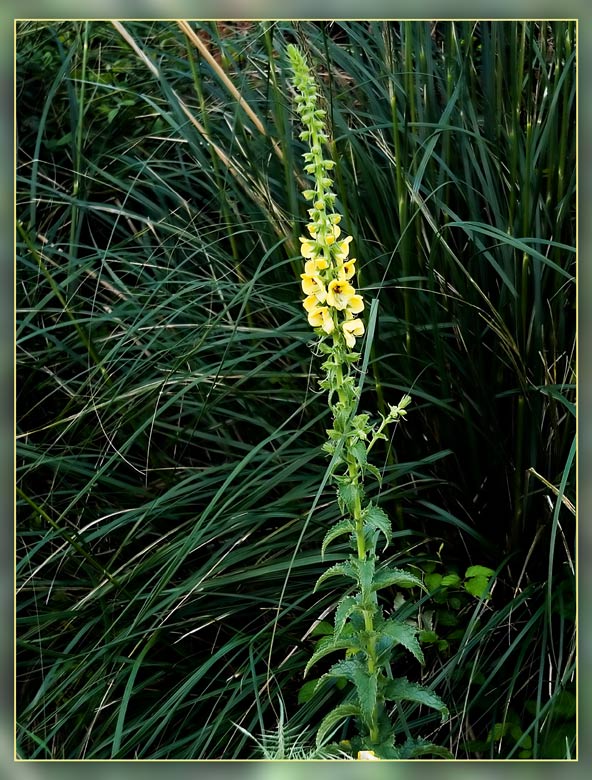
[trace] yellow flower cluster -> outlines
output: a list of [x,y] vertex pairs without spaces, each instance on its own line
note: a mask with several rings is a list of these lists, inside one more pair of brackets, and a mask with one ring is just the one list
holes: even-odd
[[362,296],[358,294],[350,281],[355,273],[355,258],[349,258],[349,247],[352,237],[348,236],[340,240],[341,231],[338,225],[340,218],[339,214],[324,215],[324,202],[320,201],[308,212],[313,220],[307,227],[311,237],[301,237],[301,254],[306,261],[304,272],[301,276],[304,295],[303,305],[308,314],[309,324],[315,328],[320,328],[328,335],[333,334],[336,328],[340,328],[349,348],[354,348],[356,338],[364,334],[364,324],[356,315],[363,311],[364,307]]
[[364,324],[357,316],[365,307],[362,299],[350,282],[355,274],[355,258],[349,258],[349,245],[353,237],[340,238],[340,214],[332,213],[336,195],[331,191],[332,181],[329,174],[335,164],[334,160],[323,158],[322,144],[328,140],[324,126],[325,110],[317,108],[317,87],[303,56],[295,46],[290,44],[287,50],[294,72],[294,82],[297,92],[295,99],[296,109],[305,128],[300,134],[300,138],[309,143],[309,151],[303,154],[306,164],[303,169],[314,178],[314,189],[306,189],[303,194],[306,199],[314,201],[313,207],[308,211],[311,221],[307,227],[311,237],[301,237],[301,254],[306,261],[304,272],[301,276],[303,290],[306,297],[303,304],[307,312],[310,325],[335,338],[341,334],[350,349],[354,348],[356,339],[364,334]]

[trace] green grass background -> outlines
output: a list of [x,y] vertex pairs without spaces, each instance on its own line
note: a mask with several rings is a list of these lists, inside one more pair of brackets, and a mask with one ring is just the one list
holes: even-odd
[[[585,437],[585,420],[583,424],[581,420],[580,423],[582,426],[583,430],[581,430],[583,437],[582,441],[584,445],[583,450],[580,455],[581,458],[585,456],[585,451],[586,441],[590,441]],[[585,326],[586,324],[584,307],[580,307],[580,316],[583,316],[584,328],[584,339],[585,337]],[[228,13],[238,14],[242,15],[240,9],[235,9]],[[580,366],[580,370],[586,371],[585,361],[582,361],[582,365]],[[581,396],[580,403],[582,398],[584,399],[584,404],[585,406],[586,397],[585,399],[586,393],[584,389],[584,394],[585,395]],[[583,178],[582,184],[585,189],[586,183],[584,176]],[[580,279],[580,293],[582,290],[582,276]],[[580,43],[581,48],[580,53],[585,47]],[[581,330],[580,332],[582,335],[582,320],[580,323]],[[260,13],[264,14],[266,12],[262,9]],[[582,350],[579,355],[586,354]],[[208,15],[205,9],[203,15]],[[583,497],[585,501],[585,495],[580,497],[580,501]],[[174,12],[171,6],[171,14]],[[580,267],[580,273],[582,273],[582,269]],[[583,56],[581,53],[580,55],[583,60]],[[380,10],[378,10],[377,13],[380,14]],[[582,149],[579,153],[582,154]],[[289,771],[287,768],[285,771]],[[135,14],[135,8],[134,11]],[[582,392],[582,390],[579,391]],[[584,659],[585,662],[585,656]]]

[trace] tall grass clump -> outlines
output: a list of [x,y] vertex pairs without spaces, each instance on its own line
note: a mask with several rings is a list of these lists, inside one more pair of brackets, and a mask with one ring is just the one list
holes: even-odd
[[418,702],[402,703],[392,732],[395,745],[418,733],[460,758],[575,758],[575,22],[57,22],[20,22],[17,31],[17,751],[24,758],[159,759],[260,757],[251,735],[274,734],[282,721],[301,746],[310,745],[328,713],[352,700],[343,676],[328,678],[313,697],[301,674],[344,594],[342,579],[332,578],[312,594],[315,581],[349,554],[345,535],[320,554],[325,534],[339,521],[322,444],[333,424],[317,359],[309,353],[310,327],[300,302],[301,234],[307,173],[299,167],[307,142],[296,133],[287,45],[295,43],[313,65],[328,135],[323,160],[331,161],[335,212],[356,251],[356,295],[378,302],[366,311],[365,383],[360,388],[357,414],[387,418],[392,399],[412,394],[407,423],[371,449],[381,480],[366,483],[366,500],[393,520],[392,542],[381,555],[381,566],[412,571],[430,592],[391,585],[380,596],[413,624],[424,665],[396,656],[392,678],[408,677],[439,693],[451,714],[443,726]]

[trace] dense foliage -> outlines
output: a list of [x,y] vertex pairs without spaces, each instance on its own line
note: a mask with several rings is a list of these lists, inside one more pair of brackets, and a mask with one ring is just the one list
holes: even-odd
[[[300,301],[299,237],[305,211],[299,160],[304,148],[294,132],[286,45],[296,41],[316,68],[326,110],[342,226],[357,246],[357,287],[379,306],[360,411],[383,414],[409,390],[415,400],[393,446],[377,444],[383,486],[367,497],[393,518],[396,533],[384,560],[422,575],[432,595],[420,598],[424,670],[402,655],[393,670],[439,690],[452,715],[443,726],[433,712],[409,705],[398,736],[417,730],[458,757],[575,757],[575,97],[575,25],[570,22],[341,22],[325,23],[21,22],[17,31],[17,747],[21,756],[39,758],[247,758],[261,755],[249,735],[272,734],[286,712],[290,735],[307,745],[324,715],[344,699],[339,679],[319,699],[302,692],[302,670],[342,590],[331,581],[311,591],[329,561],[342,559],[338,542],[321,562],[320,546],[337,510],[325,480],[328,461],[321,449],[330,421],[308,346],[311,335]],[[393,588],[384,598],[399,602],[406,595]]]

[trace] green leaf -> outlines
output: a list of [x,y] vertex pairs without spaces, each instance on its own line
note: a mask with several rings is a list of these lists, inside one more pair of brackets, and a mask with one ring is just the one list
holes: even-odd
[[358,464],[363,467],[367,465],[367,449],[366,444],[362,441],[357,441],[354,445],[349,448],[349,452],[355,459]]
[[438,634],[432,630],[421,630],[418,635],[420,642],[428,644],[438,642],[439,640]]
[[419,587],[425,591],[425,587],[420,579],[416,576],[407,571],[394,568],[385,567],[375,574],[372,589],[374,591],[395,585],[401,587],[407,588],[412,587]]
[[392,528],[390,519],[386,513],[380,508],[371,502],[370,505],[364,510],[363,517],[365,525],[371,529],[380,531],[383,535],[385,539],[385,544],[384,549],[387,548],[392,538]]
[[441,584],[444,587],[455,587],[461,583],[461,579],[459,575],[455,573],[451,573],[442,577]]
[[350,514],[354,514],[354,508],[362,499],[363,490],[360,485],[353,483],[348,480],[341,483],[338,489],[338,495],[344,506]]
[[465,590],[472,595],[478,598],[484,599],[489,597],[488,586],[489,579],[484,576],[475,576],[465,582],[464,585]]
[[322,620],[315,625],[310,634],[312,636],[322,636],[333,635],[333,627],[329,621]]
[[358,579],[356,570],[353,567],[349,561],[332,566],[319,577],[315,585],[313,592],[316,592],[320,584],[331,577],[340,575],[352,578],[356,581]]
[[370,427],[368,424],[369,418],[369,414],[363,413],[355,416],[352,421],[351,426],[353,429],[364,434],[368,434]]
[[369,473],[382,485],[382,474],[374,465],[370,463],[366,463],[364,466],[364,470]]
[[316,738],[316,743],[317,747],[321,746],[326,736],[343,720],[348,717],[359,717],[360,713],[359,706],[352,704],[341,704],[335,708],[324,718],[319,727]]
[[569,719],[575,716],[577,710],[576,705],[576,698],[574,694],[567,690],[563,690],[553,698],[552,708],[553,716],[557,718],[557,716]]
[[324,538],[321,549],[321,555],[324,556],[327,546],[335,539],[342,535],[351,533],[355,531],[355,528],[351,521],[346,519],[339,522],[328,531]]
[[345,677],[355,685],[357,695],[360,707],[360,714],[364,721],[369,724],[372,720],[372,716],[376,705],[377,693],[377,676],[369,674],[365,665],[360,659],[347,659],[338,662],[332,666],[328,673],[331,676]]
[[357,597],[349,596],[344,596],[338,604],[335,613],[335,621],[334,634],[335,638],[339,637],[344,627],[346,620],[359,605]]
[[306,682],[301,687],[298,693],[298,703],[303,704],[309,701],[313,698],[316,688],[320,681],[321,680],[317,678]]
[[491,577],[495,572],[490,568],[479,565],[474,565],[467,568],[465,574],[465,578],[470,578],[478,576]]
[[353,560],[358,573],[358,581],[362,592],[366,593],[372,590],[374,590],[373,585],[375,570],[375,557],[371,557],[364,560]]
[[438,589],[440,587],[443,578],[441,574],[437,573],[430,573],[425,576],[425,583],[428,590],[431,593]]
[[419,684],[415,683],[409,682],[407,678],[398,678],[393,680],[389,680],[386,685],[384,695],[386,700],[393,701],[408,701],[413,702],[427,706],[439,711],[443,721],[447,718],[449,714],[447,707],[438,696],[427,688]]
[[392,619],[387,621],[380,627],[379,636],[383,636],[390,640],[391,647],[400,644],[413,654],[422,666],[425,662],[424,656],[417,637],[418,628],[409,624]]
[[359,639],[355,636],[344,638],[335,638],[334,636],[322,638],[317,644],[315,649],[304,670],[304,677],[313,664],[329,654],[336,651],[343,650],[357,652],[362,649],[360,645]]
[[499,722],[494,724],[494,726],[489,735],[487,740],[496,742],[505,737],[512,725],[508,722],[503,723]]
[[423,756],[430,755],[446,759],[454,759],[453,754],[445,747],[439,746],[421,739],[416,739],[410,738],[403,744],[399,750],[401,759],[408,759],[417,758]]
[[442,626],[452,627],[457,625],[459,621],[458,615],[450,610],[441,609],[443,610],[438,610],[437,616],[438,624]]

